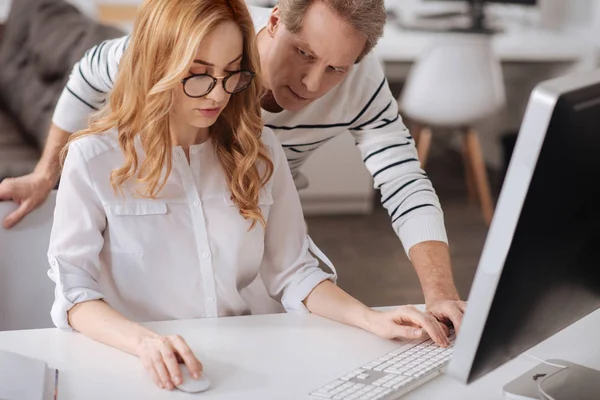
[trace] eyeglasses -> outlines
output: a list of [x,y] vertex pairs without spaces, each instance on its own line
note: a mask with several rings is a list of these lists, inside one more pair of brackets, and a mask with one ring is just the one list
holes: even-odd
[[219,80],[222,80],[222,84],[225,91],[230,94],[239,93],[248,87],[255,75],[254,72],[247,70],[242,70],[233,73],[225,77],[214,77],[209,74],[199,74],[190,76],[186,78],[182,79],[183,88],[186,95],[192,98],[199,98],[208,95],[214,88]]

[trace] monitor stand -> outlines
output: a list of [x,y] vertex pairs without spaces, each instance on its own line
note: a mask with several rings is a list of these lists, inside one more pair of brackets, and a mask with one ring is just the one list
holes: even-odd
[[[569,400],[598,400],[600,391],[600,371],[566,361],[557,359],[546,360],[550,363],[568,367],[569,368],[561,368],[545,364],[538,365],[504,386],[504,395],[506,400],[538,400],[542,399]],[[542,388],[550,397],[545,396],[539,391],[540,383]]]
[[[459,33],[491,35],[502,32],[501,28],[488,26],[485,11],[485,0],[472,0],[468,2],[469,7],[467,13],[455,12],[446,12],[426,15],[421,17],[416,21],[410,24],[401,25],[403,28],[411,30],[436,32]],[[456,17],[465,17],[458,23],[453,19]]]

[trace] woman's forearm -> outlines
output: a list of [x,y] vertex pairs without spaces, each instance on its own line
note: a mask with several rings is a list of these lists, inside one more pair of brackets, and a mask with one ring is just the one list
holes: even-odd
[[310,312],[338,322],[369,330],[369,316],[372,310],[361,302],[354,298],[330,281],[326,280],[317,285],[303,302]]
[[94,300],[80,303],[71,308],[68,313],[68,318],[70,326],[85,335],[95,340],[119,349],[126,352],[139,356],[139,345],[144,338],[153,337],[157,337],[158,335],[144,326],[129,320],[112,308],[102,300]]

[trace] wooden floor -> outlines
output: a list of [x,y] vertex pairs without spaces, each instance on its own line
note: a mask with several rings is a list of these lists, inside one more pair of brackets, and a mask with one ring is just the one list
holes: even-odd
[[[376,210],[371,216],[348,216],[314,217],[307,218],[309,233],[315,242],[331,260],[337,268],[339,277],[338,284],[348,292],[370,306],[378,306],[413,303],[420,303],[424,301],[418,278],[391,226],[387,211],[380,206],[379,198],[375,198]],[[477,206],[468,204],[465,184],[463,178],[462,160],[459,154],[449,151],[431,160],[427,171],[440,198],[445,215],[445,222],[449,238],[455,283],[463,300],[467,298],[487,233],[487,229]],[[490,173],[490,178],[495,196],[498,190],[498,174]]]

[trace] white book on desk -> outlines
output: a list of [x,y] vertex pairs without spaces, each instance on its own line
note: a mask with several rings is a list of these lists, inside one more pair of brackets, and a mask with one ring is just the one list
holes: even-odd
[[49,367],[43,360],[28,357],[18,354],[4,351],[0,351],[0,400],[51,400],[55,399],[56,380],[57,376],[57,370]]

